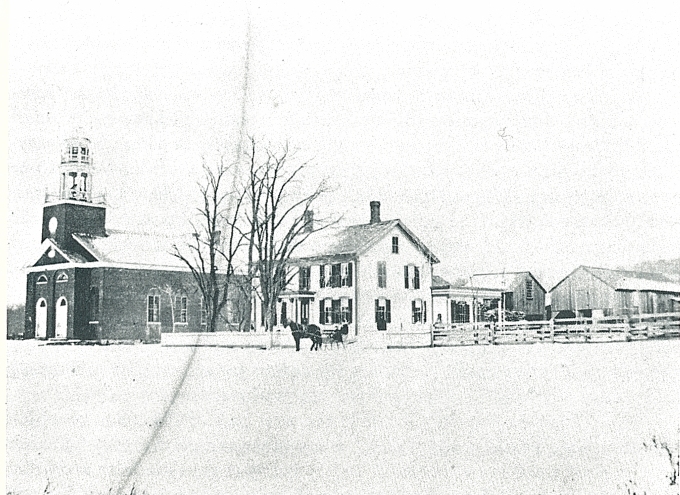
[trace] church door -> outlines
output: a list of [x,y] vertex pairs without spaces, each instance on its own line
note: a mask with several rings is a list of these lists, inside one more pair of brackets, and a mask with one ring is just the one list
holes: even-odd
[[37,302],[36,307],[35,334],[35,338],[45,339],[47,335],[47,305],[45,299],[42,298]]
[[66,300],[63,296],[57,302],[56,313],[55,338],[67,338],[67,329],[68,305]]

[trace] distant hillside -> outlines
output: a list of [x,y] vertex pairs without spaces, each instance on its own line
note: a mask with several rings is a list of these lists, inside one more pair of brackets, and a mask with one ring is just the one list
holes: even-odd
[[650,261],[640,263],[631,267],[621,267],[621,269],[656,273],[660,273],[665,275],[673,280],[680,282],[680,258],[675,258],[677,259]]

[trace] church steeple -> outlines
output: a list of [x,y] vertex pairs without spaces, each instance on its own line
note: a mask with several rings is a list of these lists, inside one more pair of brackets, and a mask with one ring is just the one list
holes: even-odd
[[92,202],[92,174],[93,162],[90,153],[90,139],[83,137],[74,137],[66,140],[62,149],[60,170],[60,180],[59,199],[64,200],[72,200]]
[[57,197],[46,195],[46,203],[43,209],[43,218],[42,239],[51,238],[61,246],[68,248],[72,243],[71,234],[82,234],[90,236],[106,236],[105,223],[106,210],[102,197],[95,198],[92,193],[92,178],[93,164],[90,139],[83,137],[74,137],[65,140],[62,150],[59,168],[60,179],[59,186],[59,193]]

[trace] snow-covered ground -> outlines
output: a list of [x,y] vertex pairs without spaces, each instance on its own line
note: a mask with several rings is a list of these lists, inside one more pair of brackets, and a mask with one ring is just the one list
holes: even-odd
[[[48,482],[51,494],[114,494],[126,479],[149,495],[253,493],[361,493],[488,493],[493,494],[626,493],[629,479],[648,493],[676,493],[665,478],[671,464],[655,449],[645,450],[642,445],[656,435],[676,447],[680,433],[680,340],[607,344],[491,346],[400,350],[371,350],[355,348],[322,352],[204,348],[188,348],[164,348],[157,345],[113,346],[46,346],[33,342],[7,342],[7,492],[42,494]],[[176,398],[166,417],[163,413],[174,394]]]

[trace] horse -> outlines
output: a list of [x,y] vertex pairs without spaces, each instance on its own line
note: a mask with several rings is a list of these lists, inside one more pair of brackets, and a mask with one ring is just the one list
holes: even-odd
[[312,340],[312,345],[310,350],[319,350],[322,343],[322,337],[320,328],[314,324],[306,325],[301,324],[291,321],[287,325],[290,329],[296,344],[296,351],[300,351],[300,340],[303,338],[308,338]]

